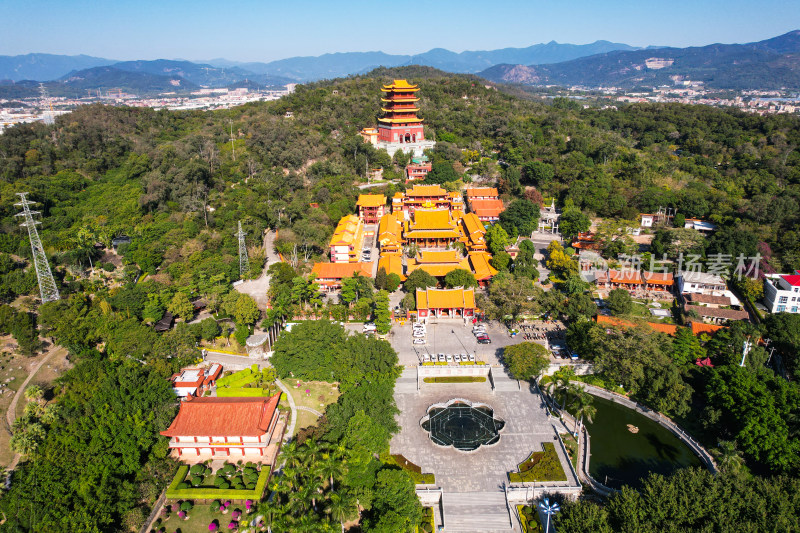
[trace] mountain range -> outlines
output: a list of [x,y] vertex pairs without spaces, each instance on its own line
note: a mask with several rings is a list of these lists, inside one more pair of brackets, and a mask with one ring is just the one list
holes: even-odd
[[714,44],[701,47],[648,49],[631,51],[619,50],[552,64],[499,64],[478,73],[489,81],[533,85],[589,86],[587,87],[614,86],[626,88],[671,84],[675,81],[686,80],[701,81],[708,87],[719,89],[800,89],[800,29],[780,36],[757,42],[742,44]]
[[140,94],[195,89],[199,87],[274,86],[362,74],[379,67],[422,65],[457,73],[475,73],[493,82],[537,85],[638,87],[669,84],[682,80],[702,81],[708,87],[722,89],[755,89],[800,88],[800,29],[771,39],[747,44],[718,44],[686,48],[660,47],[636,48],[625,44],[602,41],[584,45],[563,44],[554,42],[538,44],[527,47],[457,53],[439,48],[417,55],[393,55],[380,52],[332,53],[314,57],[295,57],[265,63],[257,62],[241,63],[223,59],[195,62],[182,60],[126,61],[122,62],[89,56],[61,56],[49,54],[29,54],[22,56],[0,56],[0,97],[18,98],[35,94],[41,80],[52,95],[77,96],[93,90],[119,89]]

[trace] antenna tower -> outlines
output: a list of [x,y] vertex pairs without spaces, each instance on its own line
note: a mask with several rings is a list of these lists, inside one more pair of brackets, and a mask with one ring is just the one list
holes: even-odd
[[238,231],[235,235],[238,237],[239,243],[239,252],[240,274],[240,278],[243,279],[250,269],[249,262],[245,240],[246,233],[242,230],[241,220],[238,223]]
[[46,125],[54,125],[54,117],[53,112],[52,105],[50,101],[45,87],[43,83],[40,83],[40,91],[43,101],[45,108],[43,116],[43,120]]
[[40,213],[37,211],[31,211],[29,206],[36,202],[29,202],[26,197],[26,193],[17,193],[21,200],[20,202],[13,205],[22,207],[23,212],[16,215],[24,217],[25,222],[19,225],[27,228],[30,240],[36,273],[41,295],[42,303],[59,300],[60,296],[52,274],[35,225],[41,223],[33,220],[33,215]]

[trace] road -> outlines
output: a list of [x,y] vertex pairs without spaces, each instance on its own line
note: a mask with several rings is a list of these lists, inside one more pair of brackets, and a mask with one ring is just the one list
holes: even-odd
[[267,267],[276,262],[281,261],[274,249],[274,242],[276,235],[274,231],[269,230],[265,233],[263,244],[266,254],[266,258],[264,268],[260,277],[253,280],[249,280],[235,286],[235,288],[238,292],[250,295],[256,302],[258,306],[262,311],[266,311],[268,302],[267,297],[267,293],[269,289],[270,277],[267,273]]

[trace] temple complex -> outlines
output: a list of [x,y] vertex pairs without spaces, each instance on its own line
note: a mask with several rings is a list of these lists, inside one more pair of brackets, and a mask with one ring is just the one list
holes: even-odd
[[392,213],[403,213],[407,219],[413,214],[416,209],[442,209],[464,211],[464,205],[463,198],[458,192],[448,192],[439,185],[415,185],[410,189],[408,189],[405,193],[397,192],[392,199]]
[[377,224],[386,212],[386,197],[381,194],[360,194],[356,206],[357,206],[359,219],[366,224]]

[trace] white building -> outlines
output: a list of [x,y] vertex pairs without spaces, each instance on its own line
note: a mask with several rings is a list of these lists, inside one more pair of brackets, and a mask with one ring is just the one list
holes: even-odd
[[792,313],[798,313],[800,306],[800,271],[796,274],[770,274],[765,276],[764,291],[764,302],[771,313],[787,312]]

